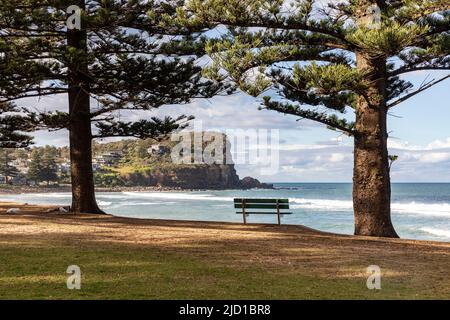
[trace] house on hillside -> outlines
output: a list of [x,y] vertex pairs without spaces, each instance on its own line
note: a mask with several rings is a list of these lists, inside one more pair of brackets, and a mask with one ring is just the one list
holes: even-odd
[[99,168],[103,166],[110,167],[111,167],[119,163],[123,157],[123,153],[120,151],[112,151],[108,152],[105,152],[101,154],[93,159],[93,166],[94,170]]
[[163,155],[169,152],[170,150],[168,147],[160,144],[156,144],[151,146],[150,147],[147,151],[149,155]]
[[15,159],[10,162],[10,165],[16,168],[20,173],[25,175],[28,173],[29,169],[29,160],[27,159]]
[[62,174],[69,174],[71,169],[70,163],[65,161],[65,162],[60,163],[58,166],[58,171]]
[[27,185],[28,183],[26,174],[22,173],[19,173],[19,174],[11,178],[10,183],[13,185]]

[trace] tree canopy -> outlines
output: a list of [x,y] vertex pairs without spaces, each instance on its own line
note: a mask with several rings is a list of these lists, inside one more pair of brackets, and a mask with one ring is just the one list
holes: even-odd
[[[186,103],[193,98],[210,97],[219,91],[220,85],[203,79],[193,43],[195,36],[177,28],[162,28],[160,23],[149,18],[147,12],[151,11],[166,16],[174,15],[178,1],[170,1],[166,4],[153,1],[63,1],[59,0],[23,1],[4,0],[0,12],[0,32],[1,66],[5,71],[0,82],[0,101],[6,102],[33,97],[40,97],[69,93],[69,87],[74,71],[86,67],[83,73],[85,85],[90,97],[97,104],[90,114],[92,123],[101,128],[97,137],[116,135],[148,138],[159,131],[156,125],[161,125],[161,130],[167,130],[169,124],[173,125],[186,117],[158,121],[141,119],[140,126],[133,126],[132,122],[120,121],[122,110],[151,110],[163,105]],[[85,50],[72,46],[68,41],[68,35],[72,30],[67,28],[67,9],[74,3],[85,9],[80,14],[83,29],[86,33]],[[52,129],[67,128],[71,117],[67,109],[49,112],[36,112],[44,124]],[[177,46],[170,46],[171,39],[177,39]],[[146,127],[150,132],[145,134]]]
[[[208,40],[205,48],[214,63],[205,69],[204,74],[215,81],[231,83],[250,95],[262,98],[262,108],[314,121],[354,138],[354,151],[353,198],[355,218],[355,235],[398,237],[391,220],[390,156],[387,146],[388,132],[387,117],[392,108],[443,81],[449,78],[450,62],[450,3],[446,0],[354,0],[332,1],[302,0],[295,1],[275,0],[189,0],[185,7],[178,9],[178,19],[162,19],[165,26],[183,26],[188,30],[215,30],[216,36]],[[417,88],[403,76],[416,71],[441,71],[440,78],[427,79]]]
[[9,103],[0,103],[0,148],[21,148],[29,146],[32,142],[32,137],[25,133],[33,130],[34,123],[33,123],[32,119],[20,113],[17,107]]
[[408,73],[426,70],[450,70],[450,12],[450,4],[445,0],[371,1],[363,0],[328,2],[309,0],[300,1],[234,0],[190,0],[184,9],[179,8],[179,20],[163,20],[169,25],[183,25],[190,29],[211,29],[224,25],[228,27],[221,37],[209,41],[206,50],[215,62],[205,73],[215,80],[231,81],[244,91],[254,96],[266,95],[263,103],[265,108],[297,116],[319,122],[350,135],[355,135],[354,123],[338,116],[355,109],[356,97],[364,93],[371,84],[365,71],[357,68],[357,54],[386,60],[387,106],[391,108],[444,80],[450,75],[427,81],[414,90],[411,83],[399,77]]
[[[5,103],[22,99],[61,95],[68,96],[68,108],[47,108],[43,110],[30,110],[28,115],[50,130],[69,129],[72,191],[73,196],[72,209],[77,212],[102,213],[95,201],[92,165],[92,139],[108,137],[122,137],[153,138],[157,135],[182,128],[192,118],[182,115],[162,119],[142,117],[129,122],[123,119],[127,111],[138,111],[153,110],[164,105],[188,103],[195,98],[206,98],[220,92],[226,86],[203,78],[196,49],[197,35],[177,27],[164,27],[158,17],[175,17],[180,1],[106,0],[20,0],[4,0],[0,9],[0,61],[4,76],[0,80],[0,101]],[[153,17],[149,12],[157,12]]]

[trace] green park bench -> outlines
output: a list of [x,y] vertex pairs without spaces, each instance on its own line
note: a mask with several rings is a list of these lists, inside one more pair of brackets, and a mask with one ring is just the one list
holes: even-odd
[[[248,223],[246,217],[251,214],[256,214],[260,215],[269,214],[276,214],[278,219],[278,225],[282,224],[281,223],[281,216],[285,214],[292,214],[292,212],[287,212],[283,210],[289,209],[289,199],[268,199],[234,198],[234,207],[237,209],[242,209],[236,214],[242,214],[244,224]],[[248,211],[248,209],[258,209],[262,211]]]

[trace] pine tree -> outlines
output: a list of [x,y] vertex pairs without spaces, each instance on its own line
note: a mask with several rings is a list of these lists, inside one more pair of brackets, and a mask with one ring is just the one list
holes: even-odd
[[11,165],[11,161],[15,160],[12,156],[12,150],[10,149],[0,149],[0,175],[4,176],[6,181],[6,185],[10,183],[10,179],[16,177],[19,173],[19,171],[15,166]]
[[[222,81],[230,80],[242,90],[254,96],[263,97],[263,108],[315,121],[354,138],[354,154],[355,160],[353,184],[353,193],[356,235],[398,237],[392,224],[390,206],[391,192],[389,167],[387,115],[394,107],[450,77],[450,75],[428,81],[417,88],[400,77],[412,72],[427,70],[444,72],[450,70],[450,4],[448,0],[357,0],[329,1],[301,0],[297,1],[269,0],[190,0],[187,5],[187,9],[179,10],[179,20],[165,19],[165,26],[182,25],[189,29],[206,30],[221,26],[220,32],[226,25],[228,31],[219,39],[210,40],[206,50],[216,63],[205,70],[210,77]],[[354,121],[350,122],[344,113],[353,113]]]
[[[52,129],[69,129],[70,140],[72,199],[72,210],[76,212],[103,213],[96,204],[92,166],[92,139],[108,137],[127,137],[150,138],[181,128],[190,118],[186,117],[145,120],[134,122],[120,122],[120,111],[125,110],[151,110],[167,104],[185,103],[196,97],[210,97],[219,90],[219,86],[202,78],[201,69],[196,62],[195,36],[188,30],[175,27],[163,28],[159,20],[146,12],[157,12],[157,16],[167,18],[175,15],[178,1],[157,2],[134,0],[127,1],[111,0],[2,0],[0,11],[0,44],[3,52],[2,67],[7,75],[0,80],[0,101],[6,102],[28,97],[39,97],[63,94],[68,95],[68,110],[59,110],[50,114],[41,113],[30,114]],[[96,101],[96,107],[91,107],[91,99]],[[170,45],[171,39],[176,39],[176,45]],[[93,133],[92,124],[97,127]]]
[[27,148],[18,148],[14,150],[14,155],[13,155],[15,159],[22,161],[27,161],[29,157],[30,150]]
[[42,157],[41,178],[43,181],[47,182],[47,185],[51,184],[49,183],[58,181],[58,171],[57,156],[57,152],[56,148],[48,146],[44,148]]
[[43,182],[42,175],[42,153],[40,149],[39,148],[35,148],[31,151],[30,158],[29,167],[28,169],[27,178],[29,181],[33,181],[35,184],[39,184],[42,180]]
[[146,159],[148,158],[149,141],[143,140],[141,141],[135,145],[134,150],[132,150],[134,161],[137,163],[141,162]]
[[50,182],[54,182],[58,181],[58,149],[54,147],[47,146],[43,148],[34,148],[30,154],[30,158],[29,169],[27,175],[27,179],[36,183],[46,182],[49,186]]

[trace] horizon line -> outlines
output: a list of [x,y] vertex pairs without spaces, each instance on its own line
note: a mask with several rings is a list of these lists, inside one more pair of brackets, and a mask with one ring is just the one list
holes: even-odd
[[[262,183],[273,184],[296,184],[294,183],[301,184],[349,184],[353,184],[353,182],[332,182],[334,181],[326,182],[275,182],[265,181],[261,181]],[[432,182],[434,181],[426,182],[402,182],[394,181],[396,182],[391,182],[391,184],[450,184],[450,181],[446,182]]]

